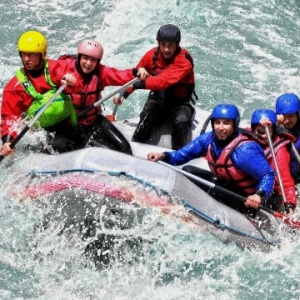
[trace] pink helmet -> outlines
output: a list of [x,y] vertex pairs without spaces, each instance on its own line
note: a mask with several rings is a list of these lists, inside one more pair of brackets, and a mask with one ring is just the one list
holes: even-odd
[[95,58],[101,60],[103,55],[103,48],[101,44],[93,40],[86,39],[88,40],[84,40],[79,44],[78,48],[77,55],[82,54]]

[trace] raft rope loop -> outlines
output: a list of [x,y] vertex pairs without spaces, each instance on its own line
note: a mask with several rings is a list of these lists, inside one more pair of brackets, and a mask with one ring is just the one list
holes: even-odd
[[[172,196],[169,192],[142,179],[127,173],[123,171],[106,171],[86,169],[66,169],[68,170],[50,171],[32,171],[26,174],[32,178],[47,175],[55,176],[57,175],[61,175],[78,172],[81,173],[101,173],[105,174],[106,173],[111,176],[116,176],[120,177],[123,176],[129,179],[140,183],[145,186],[153,188],[156,191],[164,194],[176,200],[191,211],[191,212],[195,214],[204,220],[209,222],[215,226],[222,229],[226,229],[238,235],[250,238],[261,242],[270,245],[275,246],[280,244],[280,240],[271,241],[264,237],[259,237],[252,234],[248,234],[238,229],[231,226],[227,225],[219,220],[190,205],[187,201],[180,198]],[[256,223],[252,224],[257,227]]]

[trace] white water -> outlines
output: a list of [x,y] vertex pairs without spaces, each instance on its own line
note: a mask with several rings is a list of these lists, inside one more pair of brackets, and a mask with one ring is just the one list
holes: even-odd
[[[190,50],[194,58],[199,106],[209,110],[218,102],[230,102],[238,105],[244,117],[248,118],[254,109],[262,107],[273,107],[276,96],[286,91],[299,93],[299,4],[294,0],[247,1],[172,1],[110,1],[106,0],[28,1],[14,0],[0,4],[1,12],[0,67],[1,71],[0,90],[20,65],[16,44],[19,35],[26,29],[40,29],[46,34],[49,44],[49,57],[56,57],[65,53],[75,53],[79,41],[85,38],[97,38],[104,46],[103,63],[120,68],[133,67],[147,49],[155,45],[155,35],[158,28],[165,23],[176,23],[182,30],[182,45]],[[282,249],[267,254],[244,251],[233,245],[224,245],[216,239],[154,213],[149,218],[149,223],[138,232],[143,238],[156,236],[157,242],[143,245],[142,255],[131,250],[126,261],[117,263],[108,269],[100,270],[83,257],[83,245],[76,235],[58,235],[61,224],[53,222],[45,232],[38,229],[44,219],[41,207],[26,203],[20,203],[6,196],[5,188],[16,174],[9,174],[8,165],[2,162],[0,180],[1,187],[0,218],[0,299],[233,299],[299,299],[299,240],[292,243],[284,240]],[[140,112],[147,92],[138,91],[117,111],[120,119],[135,116]],[[106,112],[110,111],[112,105],[107,103]]]

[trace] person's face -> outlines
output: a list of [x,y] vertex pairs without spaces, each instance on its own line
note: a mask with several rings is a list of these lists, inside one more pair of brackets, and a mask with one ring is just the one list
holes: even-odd
[[[268,138],[266,132],[265,127],[259,124],[255,124],[257,125],[254,125],[253,130],[255,133],[259,135],[263,144],[267,144],[268,142]],[[273,126],[270,126],[268,127],[270,134],[271,139],[273,135]]]
[[21,58],[24,66],[26,70],[35,70],[40,69],[43,65],[43,61],[41,53],[35,53],[25,52],[21,52]]
[[87,74],[93,71],[96,67],[98,63],[98,59],[94,58],[90,56],[85,55],[81,55],[80,60],[80,66],[83,73]]
[[298,113],[295,113],[291,114],[285,114],[283,115],[284,119],[283,124],[286,129],[292,129],[296,124],[298,120]]
[[160,41],[159,43],[158,41],[159,48],[162,54],[166,60],[167,60],[171,59],[175,52],[177,48],[177,44],[174,42],[168,42]]
[[231,137],[234,133],[235,128],[234,127],[234,121],[231,119],[215,119],[213,124],[213,128],[216,135],[219,140],[225,140]]

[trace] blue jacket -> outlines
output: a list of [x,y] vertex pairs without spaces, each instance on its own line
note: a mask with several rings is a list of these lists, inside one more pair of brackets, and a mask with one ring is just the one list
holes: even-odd
[[[238,146],[232,154],[232,160],[235,167],[241,171],[244,172],[257,180],[258,184],[257,190],[263,190],[268,197],[272,193],[275,180],[275,173],[265,158],[264,152],[260,146],[254,141],[249,141]],[[171,165],[181,165],[193,159],[205,156],[207,154],[208,146],[211,145],[217,157],[219,157],[224,147],[222,148],[218,147],[216,143],[216,138],[213,131],[201,135],[179,150],[170,152],[165,152],[166,158]]]
[[[300,172],[300,166],[298,161],[293,151],[291,151],[290,164],[290,169],[291,175],[295,178],[297,178]],[[300,133],[296,141],[294,143],[295,147],[300,154]]]

